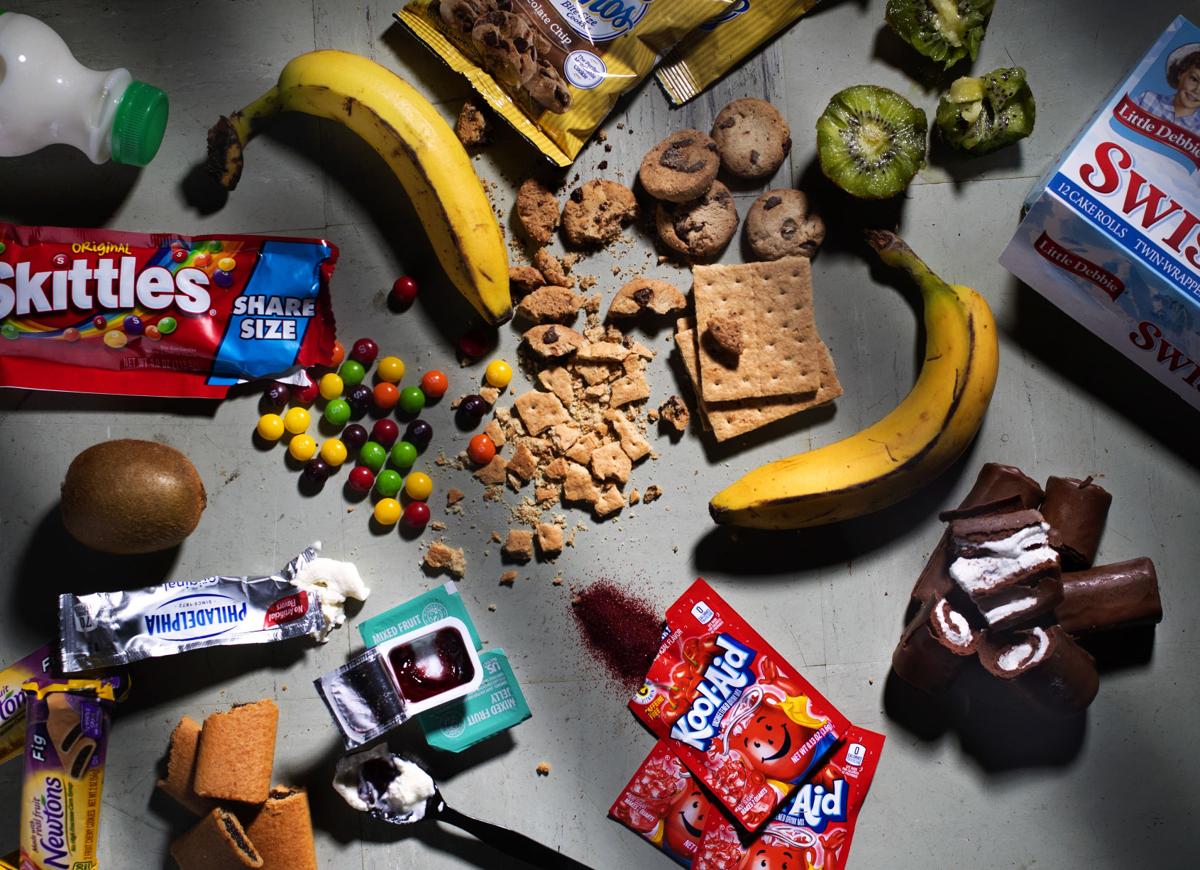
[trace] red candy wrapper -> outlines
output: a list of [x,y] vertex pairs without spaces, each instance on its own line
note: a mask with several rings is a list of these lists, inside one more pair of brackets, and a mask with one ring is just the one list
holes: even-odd
[[885,736],[853,726],[843,743],[812,781],[801,787],[757,835],[744,844],[735,826],[720,812],[711,813],[693,866],[694,870],[761,870],[841,870],[845,867],[858,816],[876,770]]
[[631,709],[656,735],[665,739],[689,769],[749,832],[761,828],[799,783],[807,779],[846,734],[850,723],[702,580],[697,580],[668,610],[665,638],[650,668],[644,685],[630,702]]
[[672,750],[666,740],[660,740],[615,801],[609,812],[610,816],[640,835],[685,867],[691,867],[699,852],[700,845],[710,817],[719,815],[711,801]]
[[336,332],[327,286],[339,253],[335,245],[319,240],[247,236],[193,238],[170,234],[142,234],[103,230],[0,225],[0,386],[43,390],[167,397],[224,398],[231,386],[241,381],[281,376],[305,366],[330,362]]

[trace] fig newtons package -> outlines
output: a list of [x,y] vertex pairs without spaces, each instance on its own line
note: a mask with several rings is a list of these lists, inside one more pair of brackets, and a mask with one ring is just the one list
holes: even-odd
[[395,16],[454,70],[463,74],[489,105],[558,166],[569,166],[621,96],[638,85],[679,40],[705,22],[729,12],[739,0],[483,0],[412,0]]

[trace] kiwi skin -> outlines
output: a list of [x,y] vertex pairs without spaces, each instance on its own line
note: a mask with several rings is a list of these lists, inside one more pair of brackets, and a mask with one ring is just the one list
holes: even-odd
[[119,439],[97,444],[83,451],[71,463],[62,486],[60,511],[64,527],[79,542],[98,551],[121,555],[131,555],[155,552],[178,545],[194,531],[207,504],[205,488],[194,466],[182,452],[163,444],[141,440]]

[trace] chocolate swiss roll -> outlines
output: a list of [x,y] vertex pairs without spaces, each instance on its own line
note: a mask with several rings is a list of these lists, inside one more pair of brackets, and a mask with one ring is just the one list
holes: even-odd
[[[1038,508],[1044,495],[1039,484],[1014,466],[988,462],[981,468],[974,485],[955,511],[950,511],[940,515],[943,520],[979,513],[999,513],[1025,508]],[[912,589],[911,599],[929,601],[947,595],[955,586],[947,571],[949,560],[949,533],[945,532]]]
[[995,677],[1010,681],[1035,703],[1048,711],[1059,714],[1068,714],[1081,711],[1089,705],[1097,693],[1099,678],[1093,658],[1058,625],[1045,628],[1039,627],[1000,636],[988,635],[979,647],[978,656],[984,668]]
[[904,632],[893,654],[892,665],[897,675],[915,687],[932,694],[947,690],[969,658],[975,655],[982,637],[965,616],[944,599],[938,599],[924,605]]
[[1051,476],[1048,481],[1042,512],[1053,531],[1051,543],[1061,554],[1063,566],[1075,569],[1087,568],[1093,563],[1112,499],[1111,494],[1088,478],[1081,480]]
[[1066,632],[1076,635],[1116,628],[1159,623],[1163,617],[1155,566],[1149,558],[1142,557],[1128,561],[1095,567],[1084,571],[1065,573],[1063,577],[1063,600],[1055,609],[1056,617]]
[[1057,573],[1043,575],[1035,584],[1011,586],[993,594],[977,597],[974,602],[990,630],[1006,630],[1032,621],[1034,617],[1054,610],[1063,599],[1063,580]]

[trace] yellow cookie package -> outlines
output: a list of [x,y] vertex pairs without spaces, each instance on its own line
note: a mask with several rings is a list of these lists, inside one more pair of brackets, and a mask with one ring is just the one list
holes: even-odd
[[820,0],[735,0],[731,8],[719,17],[701,26],[687,36],[658,67],[656,77],[673,104],[682,105],[702,92],[732,69],[745,58],[811,10]]
[[705,22],[729,12],[743,0],[412,0],[395,16],[454,70],[461,73],[491,106],[558,166],[569,166],[621,96],[641,82],[676,43]]

